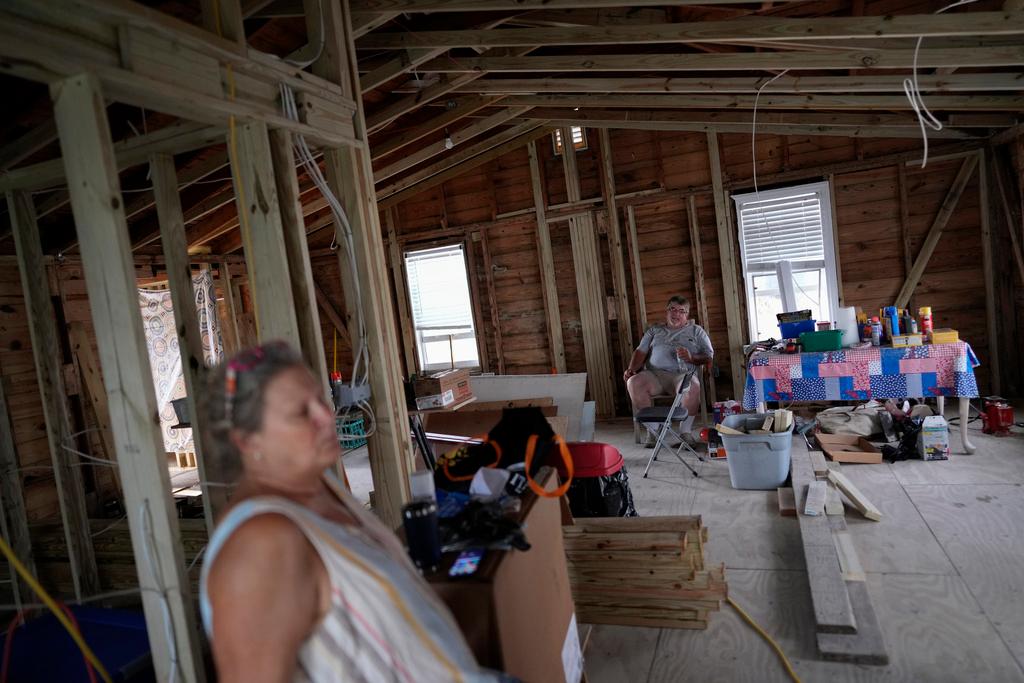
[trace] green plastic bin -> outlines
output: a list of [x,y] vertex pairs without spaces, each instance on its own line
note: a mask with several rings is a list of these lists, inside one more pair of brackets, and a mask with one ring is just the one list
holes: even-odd
[[804,351],[811,352],[836,351],[842,349],[842,342],[843,330],[822,330],[824,331],[805,332],[800,335],[800,342]]

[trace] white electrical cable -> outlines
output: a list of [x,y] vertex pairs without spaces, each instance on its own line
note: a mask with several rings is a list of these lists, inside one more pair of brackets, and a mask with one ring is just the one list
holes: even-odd
[[169,602],[167,596],[167,590],[159,560],[148,501],[144,500],[140,505],[139,512],[143,525],[142,539],[144,548],[144,555],[157,588],[160,598],[170,663],[168,675],[168,683],[178,683],[178,657],[173,622]]
[[[929,150],[928,127],[937,132],[943,130],[943,124],[930,112],[925,103],[919,87],[918,78],[918,60],[919,52],[924,36],[919,36],[916,42],[913,58],[912,77],[903,80],[903,89],[916,116],[917,116],[923,144],[923,154],[920,168],[925,168],[928,160]],[[938,10],[933,14],[940,14],[955,7],[974,3],[978,0],[958,0]]]
[[[337,249],[336,243],[339,231],[345,244],[345,253],[350,270],[353,274],[357,273],[354,241],[351,224],[344,208],[329,186],[303,135],[294,135],[293,148],[301,163],[328,204],[335,219],[335,234],[331,244],[331,249]],[[356,331],[356,347],[354,351],[350,387],[353,392],[358,384],[369,384],[369,356],[364,312],[362,307],[361,284],[358,277],[353,277]],[[365,401],[358,401],[355,407],[365,414],[370,424],[369,428],[364,429],[365,434],[357,437],[343,435],[339,437],[341,441],[355,441],[372,435],[376,429],[376,421],[372,406]],[[294,94],[290,87],[283,83],[280,86],[282,105],[285,115],[292,120],[300,120]],[[337,417],[346,418],[354,407],[350,406]]]

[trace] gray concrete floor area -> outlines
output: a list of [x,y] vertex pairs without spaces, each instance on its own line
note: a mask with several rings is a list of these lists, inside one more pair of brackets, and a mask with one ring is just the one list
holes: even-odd
[[[640,477],[651,451],[634,444],[629,421],[599,424],[595,439],[617,446],[625,458],[637,507],[641,515],[700,514],[709,530],[708,561],[726,563],[730,594],[782,646],[803,681],[929,681],[1024,681],[1024,433],[1002,438],[982,435],[979,421],[971,424],[975,455],[961,455],[958,434],[951,436],[954,454],[949,461],[925,462],[918,460],[876,465],[844,465],[842,469],[885,515],[881,522],[871,522],[847,508],[847,523],[862,564],[868,575],[868,587],[890,653],[890,665],[883,667],[824,662],[817,656],[813,616],[797,519],[779,516],[776,492],[732,490],[726,462],[695,463],[701,476],[698,480],[670,456],[653,464],[648,480]],[[788,681],[788,676],[770,647],[725,604],[704,632],[595,625],[586,654],[586,669],[591,683]],[[807,449],[802,440],[795,439],[794,448]]]

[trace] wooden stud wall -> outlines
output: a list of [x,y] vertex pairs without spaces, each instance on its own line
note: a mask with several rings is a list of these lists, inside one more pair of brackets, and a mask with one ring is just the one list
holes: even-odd
[[[706,139],[703,133],[612,130],[610,136],[625,250],[629,241],[629,207],[635,219],[647,319],[651,325],[663,319],[665,301],[675,292],[694,298],[686,199],[692,192],[700,229],[708,321],[702,321],[716,346],[717,398],[741,398],[732,386],[719,252]],[[494,271],[493,280],[507,373],[518,374],[548,371],[550,360],[536,246],[536,227],[526,148],[502,156],[456,179],[412,197],[396,206],[396,235],[405,244],[445,238],[457,242],[467,229],[487,231]],[[789,173],[787,184],[816,181],[833,173],[841,275],[846,305],[875,308],[892,302],[905,278],[897,164],[891,163],[861,170],[817,169],[832,164],[845,164],[920,149],[918,139],[853,139],[830,137],[758,135],[756,142],[760,187],[778,186],[774,174]],[[983,392],[989,385],[977,178],[971,179],[914,294],[914,305],[932,305],[937,326],[955,327],[972,345],[984,364],[977,370]],[[536,142],[548,211],[567,372],[586,370],[567,220],[558,220],[556,206],[568,200],[560,158],[554,155],[549,137]],[[907,208],[907,243],[913,259],[963,159],[933,159],[925,170],[906,163],[903,169],[911,202]],[[723,182],[732,193],[752,189],[750,135],[720,134]],[[577,154],[583,201],[601,196],[601,169],[596,130],[588,130],[589,148]],[[476,273],[483,320],[490,320],[486,276]],[[625,253],[630,303],[637,300],[629,252]],[[610,283],[607,236],[600,234],[605,280]],[[496,351],[491,334],[484,345],[494,370]],[[622,362],[616,353],[613,376],[617,382]],[[634,337],[641,333],[639,310],[634,316]],[[493,221],[493,214],[516,214]]]

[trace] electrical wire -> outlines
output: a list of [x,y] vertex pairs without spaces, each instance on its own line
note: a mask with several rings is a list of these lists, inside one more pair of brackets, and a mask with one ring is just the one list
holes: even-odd
[[112,678],[103,665],[83,638],[80,632],[68,618],[59,605],[39,583],[19,559],[4,539],[0,536],[0,550],[22,578],[42,600],[44,604],[54,615],[69,634],[86,659],[106,683],[112,683]]
[[[918,120],[923,142],[923,154],[920,168],[925,168],[928,160],[929,150],[928,128],[937,132],[943,130],[943,124],[930,111],[925,103],[919,87],[918,78],[918,59],[923,37],[919,36],[915,45],[912,68],[912,77],[903,80],[903,89]],[[933,14],[939,14],[956,7],[975,3],[978,0],[959,0],[939,9]]]
[[163,618],[165,635],[169,656],[168,683],[175,683],[178,679],[178,655],[173,621],[169,601],[167,597],[167,588],[163,578],[163,572],[159,560],[159,555],[152,526],[152,518],[147,499],[140,504],[139,513],[143,526],[142,542],[144,551],[143,556],[147,562],[159,595]]
[[772,647],[780,659],[787,673],[794,683],[801,683],[801,680],[784,652],[775,640],[760,626],[755,622],[753,618],[734,601],[731,597],[727,597],[726,601],[741,617],[748,624]]

